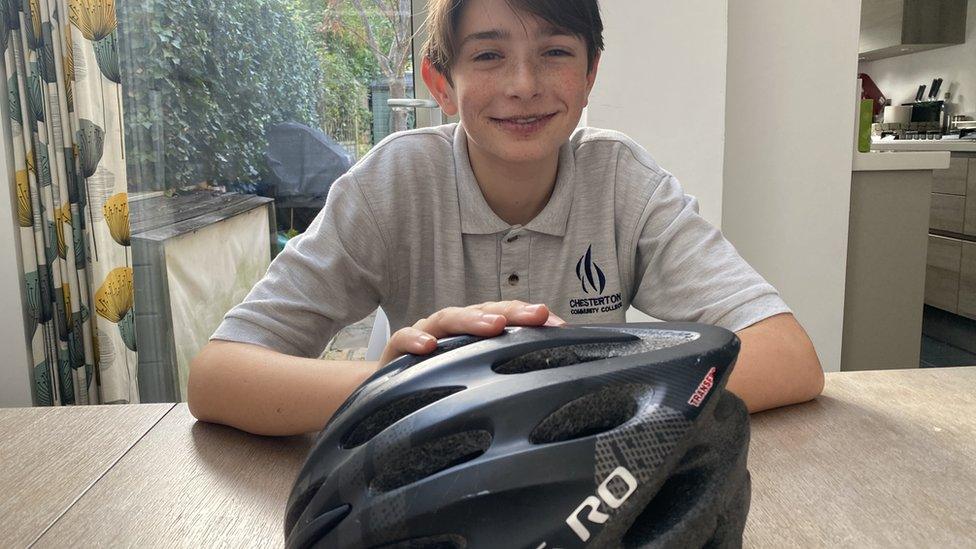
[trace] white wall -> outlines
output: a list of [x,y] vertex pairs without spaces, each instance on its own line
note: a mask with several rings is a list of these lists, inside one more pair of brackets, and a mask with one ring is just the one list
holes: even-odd
[[[727,25],[726,0],[605,0],[601,3],[606,48],[585,115],[586,125],[623,131],[647,149],[658,163],[678,177],[685,191],[698,199],[702,215],[715,226],[722,226],[722,211]],[[626,315],[629,322],[655,320],[632,307]]]
[[[0,194],[0,312],[0,349],[4,350],[0,364],[0,407],[32,406],[29,375],[31,364],[28,351],[23,313],[23,297],[24,285],[21,265],[20,234],[16,218],[16,200],[12,151],[8,145],[8,139],[0,133],[0,173],[6,178]],[[8,102],[3,100],[0,104],[0,119],[9,121]],[[8,90],[6,80],[0,77],[0,97],[7,97]],[[0,58],[0,72],[5,63]]]
[[894,105],[913,101],[919,85],[926,84],[926,96],[934,78],[944,78],[939,95],[943,96],[946,91],[951,93],[950,105],[952,114],[965,114],[976,118],[976,0],[970,0],[967,15],[966,43],[959,45],[869,62],[860,62],[858,72],[865,72],[876,82],[883,93],[891,98]]
[[603,0],[601,6],[605,28],[606,48],[587,112],[587,121],[590,126],[622,131],[647,148],[658,163],[678,177],[686,192],[699,198],[702,216],[718,227],[722,224],[722,176],[723,172],[726,64],[727,0]]
[[744,257],[778,288],[812,338],[826,371],[839,371],[840,365],[849,216],[860,1],[828,0],[813,2],[784,2],[780,0],[728,0],[728,65],[723,230]]

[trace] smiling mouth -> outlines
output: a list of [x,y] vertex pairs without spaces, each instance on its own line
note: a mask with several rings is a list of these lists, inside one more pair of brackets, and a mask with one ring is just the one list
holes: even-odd
[[493,118],[492,120],[502,123],[514,124],[527,126],[537,122],[547,120],[553,117],[557,113],[550,113],[546,114],[540,114],[528,116],[519,116],[507,118]]

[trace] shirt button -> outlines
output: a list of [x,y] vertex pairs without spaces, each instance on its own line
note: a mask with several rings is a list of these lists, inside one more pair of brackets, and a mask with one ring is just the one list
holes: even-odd
[[517,273],[513,273],[509,276],[508,281],[508,283],[513,286],[517,285],[519,282],[519,277]]
[[512,243],[518,240],[519,239],[519,235],[516,234],[507,238],[506,241],[508,243]]

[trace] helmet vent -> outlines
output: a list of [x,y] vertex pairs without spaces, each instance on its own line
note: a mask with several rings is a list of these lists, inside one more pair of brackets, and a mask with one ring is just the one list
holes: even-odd
[[[289,530],[287,542],[289,547],[304,548],[312,547],[318,541],[329,534],[349,513],[351,509],[350,505],[346,504],[326,512],[323,512],[314,517],[310,522],[296,526]],[[290,522],[288,526],[294,526]]]
[[467,546],[467,542],[462,536],[451,534],[447,534],[400,541],[383,546],[378,549],[463,549]]
[[585,363],[605,359],[654,351],[679,345],[695,339],[699,335],[694,333],[658,330],[634,330],[635,339],[626,341],[603,342],[569,345],[536,350],[495,365],[491,368],[498,374],[520,374]]
[[545,444],[587,437],[605,432],[615,428],[626,422],[636,414],[638,406],[637,397],[638,393],[651,391],[651,387],[635,385],[619,385],[601,389],[578,398],[565,404],[541,421],[528,436],[532,444]]
[[343,438],[342,447],[349,450],[370,440],[388,427],[407,416],[429,405],[464,389],[463,385],[451,387],[432,388],[405,396],[375,411],[359,423]]
[[307,506],[312,500],[325,481],[323,477],[322,479],[314,483],[298,496],[288,507],[286,515],[286,532],[290,532]]
[[671,475],[643,510],[636,518],[622,539],[622,547],[643,547],[654,544],[663,535],[686,524],[685,517],[704,495],[702,491],[712,484],[707,471],[703,469],[692,469]]
[[394,451],[378,460],[375,477],[369,487],[375,492],[385,492],[394,490],[474,459],[485,453],[492,443],[492,436],[487,430],[472,430],[442,437],[411,448]]
[[501,374],[520,374],[574,365],[604,359],[613,356],[610,352],[612,347],[604,343],[586,344],[551,348],[534,351],[493,366],[495,372]]

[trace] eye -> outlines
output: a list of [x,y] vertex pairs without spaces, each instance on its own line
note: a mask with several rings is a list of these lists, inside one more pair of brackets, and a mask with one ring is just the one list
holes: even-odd
[[474,61],[489,61],[502,58],[499,54],[492,52],[486,52],[479,54],[474,57]]
[[562,56],[573,56],[572,52],[568,51],[564,49],[551,49],[546,52],[546,55],[559,57]]

